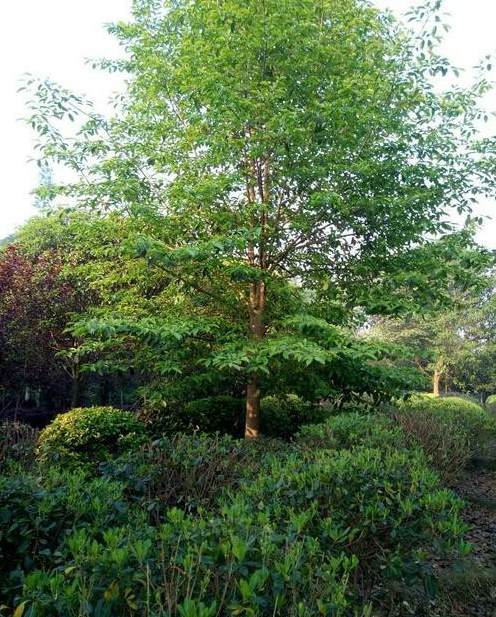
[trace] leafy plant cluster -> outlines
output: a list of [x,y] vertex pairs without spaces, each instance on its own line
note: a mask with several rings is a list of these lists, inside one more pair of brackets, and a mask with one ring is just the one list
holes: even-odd
[[408,445],[419,445],[446,480],[454,479],[474,455],[483,453],[489,436],[494,435],[496,427],[495,419],[478,404],[459,397],[446,397],[440,398],[427,395],[417,395],[400,405],[395,417],[397,422],[406,435]]
[[486,399],[485,404],[486,408],[492,413],[496,413],[496,395],[491,395]]
[[109,407],[94,407],[92,408],[77,408],[58,416],[41,432],[38,442],[38,455],[41,462],[48,463],[56,463],[78,465],[89,464],[102,461],[109,456],[115,456],[127,450],[132,446],[138,447],[144,440],[146,432],[143,423],[139,421],[133,413]]
[[[49,427],[42,433],[38,453],[43,471],[7,467],[0,481],[0,598],[8,610],[31,616],[110,615],[190,616],[223,615],[370,615],[393,597],[414,602],[407,589],[422,589],[433,577],[425,554],[468,550],[462,538],[465,528],[458,515],[462,504],[450,491],[443,488],[420,450],[405,449],[398,427],[390,417],[341,413],[321,424],[303,428],[291,443],[268,439],[252,442],[219,435],[179,434],[128,446],[125,452],[116,447],[114,427],[119,419],[121,432],[137,433],[124,412],[105,410],[111,419],[104,426],[98,410],[88,410],[82,426],[80,409],[63,425],[56,421],[57,439],[46,439],[56,433]],[[67,459],[48,455],[51,447],[58,456],[64,431],[64,443],[74,442],[81,460],[92,460],[93,465],[67,465]],[[85,439],[92,421],[94,442]]]

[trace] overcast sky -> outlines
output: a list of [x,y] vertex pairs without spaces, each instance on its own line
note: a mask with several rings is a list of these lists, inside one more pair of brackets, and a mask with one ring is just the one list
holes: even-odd
[[[0,173],[2,178],[0,200],[0,239],[14,231],[16,227],[34,213],[32,191],[38,180],[37,166],[27,161],[32,154],[33,138],[30,132],[19,120],[25,113],[23,96],[17,92],[20,78],[26,71],[40,77],[48,77],[77,92],[84,93],[97,104],[98,109],[104,109],[108,98],[121,86],[119,77],[98,73],[85,64],[86,58],[109,57],[119,55],[119,48],[103,27],[105,22],[125,20],[129,17],[130,0],[17,0],[13,2],[3,1],[0,6],[0,80],[2,91],[0,99]],[[451,15],[450,21],[452,29],[446,38],[444,50],[453,62],[468,71],[484,54],[496,52],[496,38],[494,32],[496,21],[496,0],[445,0],[444,7]],[[494,221],[486,221],[478,240],[496,249],[496,202],[480,204],[479,213],[490,216],[494,215]],[[412,4],[412,0],[375,0],[376,4],[402,13]],[[486,103],[492,112],[496,109],[496,94],[492,92]]]

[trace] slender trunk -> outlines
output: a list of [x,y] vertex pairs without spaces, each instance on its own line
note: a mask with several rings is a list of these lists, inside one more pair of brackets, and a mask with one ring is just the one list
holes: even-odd
[[438,368],[434,368],[433,381],[433,395],[437,397],[440,395],[440,385],[441,373]]
[[[261,393],[257,376],[254,374],[249,377],[247,385],[246,398],[245,438],[257,438],[260,433],[260,405]],[[260,281],[251,284],[250,291],[249,307],[250,329],[250,336],[255,340],[262,340],[265,335],[264,319],[265,297],[265,283]]]
[[246,401],[245,438],[257,438],[260,433],[260,389],[258,383],[258,379],[256,375],[252,375],[249,379],[247,386]]
[[79,403],[79,399],[80,385],[79,375],[77,373],[73,375],[72,383],[71,400],[71,408],[75,408],[77,407]]

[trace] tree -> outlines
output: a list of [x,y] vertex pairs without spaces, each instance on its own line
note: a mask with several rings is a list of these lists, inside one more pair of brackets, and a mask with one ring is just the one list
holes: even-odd
[[484,390],[482,383],[491,381],[489,358],[492,354],[491,348],[494,337],[494,256],[491,252],[476,245],[473,239],[473,229],[468,229],[450,237],[448,241],[459,245],[455,251],[456,261],[448,264],[448,281],[449,297],[444,304],[428,312],[413,314],[396,318],[384,317],[373,319],[368,335],[381,340],[402,345],[406,351],[401,364],[415,366],[431,379],[433,396],[440,396],[442,384],[447,392],[453,384],[471,392]]
[[65,331],[71,313],[82,309],[86,300],[76,285],[64,275],[63,269],[68,260],[55,250],[46,250],[35,256],[26,255],[19,244],[10,244],[0,254],[0,385],[4,392],[3,408],[7,406],[9,401],[17,408],[23,403],[37,399],[38,406],[42,400],[58,407],[64,404],[68,389],[72,391],[73,402],[76,403],[79,374],[78,366],[60,359],[59,354],[74,344],[72,337]]
[[[449,228],[444,217],[451,207],[467,213],[476,195],[493,189],[491,144],[478,139],[476,125],[482,114],[477,99],[489,87],[483,76],[470,91],[457,87],[438,96],[430,77],[449,72],[448,62],[434,53],[438,35],[430,26],[438,18],[433,12],[421,15],[430,29],[416,36],[362,0],[268,0],[182,1],[134,0],[134,22],[110,27],[129,54],[124,62],[103,62],[105,68],[128,71],[129,85],[116,117],[105,121],[86,106],[85,101],[48,82],[37,83],[30,123],[40,132],[42,157],[69,165],[79,178],[59,191],[83,207],[118,208],[134,219],[148,221],[148,232],[135,240],[136,254],[163,269],[185,293],[195,296],[180,316],[168,313],[150,324],[105,318],[87,323],[88,334],[153,336],[176,347],[175,359],[185,347],[201,340],[195,366],[240,374],[246,388],[246,437],[256,437],[259,432],[260,398],[265,379],[287,362],[312,367],[334,363],[343,343],[335,326],[343,309],[361,306],[379,312],[399,312],[406,304],[434,301],[428,283],[433,263],[427,238]],[[76,139],[62,138],[54,120],[76,114],[85,119]],[[184,364],[171,361],[163,373],[181,374]]]

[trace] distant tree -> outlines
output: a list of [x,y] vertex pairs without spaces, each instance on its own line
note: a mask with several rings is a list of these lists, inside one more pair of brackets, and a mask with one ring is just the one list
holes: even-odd
[[[149,321],[109,315],[80,324],[77,334],[126,340],[155,341],[164,352],[161,370],[164,377],[212,371],[237,375],[246,390],[246,437],[259,435],[260,397],[270,378],[294,364],[304,367],[332,366],[342,354],[354,352],[365,363],[380,359],[382,352],[354,345],[335,327],[344,312],[358,306],[375,313],[393,313],[435,302],[443,292],[443,260],[451,258],[449,242],[433,251],[427,238],[449,229],[445,219],[450,207],[467,213],[478,194],[494,190],[492,143],[481,140],[476,129],[483,114],[477,102],[489,86],[483,75],[469,91],[457,87],[439,94],[430,77],[448,73],[450,64],[435,52],[439,16],[424,6],[416,16],[429,27],[416,36],[362,0],[265,0],[227,0],[221,4],[207,0],[134,0],[133,22],[110,27],[129,54],[123,62],[103,62],[108,69],[127,71],[129,87],[113,120],[103,120],[78,97],[47,82],[38,83],[29,121],[40,134],[41,156],[70,166],[78,178],[59,191],[79,207],[116,208],[149,227],[135,240],[135,254],[164,271],[185,298],[180,311],[169,310]],[[62,138],[56,120],[78,114],[84,119],[76,140]]]
[[40,210],[46,210],[50,207],[51,201],[51,194],[53,186],[53,176],[51,168],[46,161],[44,162],[40,162],[39,171],[39,185],[35,193],[35,207]]
[[395,318],[387,317],[374,318],[369,335],[378,339],[404,346],[405,352],[402,364],[415,366],[431,379],[433,395],[440,396],[442,384],[447,392],[453,385],[474,392],[486,391],[493,379],[490,358],[494,355],[493,346],[496,341],[493,280],[491,269],[494,263],[494,258],[489,251],[469,245],[463,232],[459,238],[462,242],[458,255],[460,262],[456,264],[457,275],[451,278],[450,296],[444,305],[428,312]]

